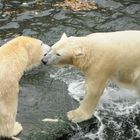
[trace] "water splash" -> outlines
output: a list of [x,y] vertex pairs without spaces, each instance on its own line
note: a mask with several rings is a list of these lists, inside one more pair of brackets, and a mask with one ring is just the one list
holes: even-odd
[[[94,115],[98,120],[100,125],[98,129],[99,130],[94,133],[93,134],[92,128],[90,132],[84,134],[84,137],[93,140],[98,140],[96,139],[103,140],[110,140],[108,139],[114,140],[118,139],[117,140],[129,139],[131,140],[135,138],[140,138],[140,122],[138,118],[140,117],[140,100],[135,92],[136,91],[130,91],[124,88],[120,88],[115,85],[111,83],[104,91],[103,95],[100,99],[97,109],[94,114]],[[76,70],[72,67],[67,67],[69,68],[63,68],[58,70],[50,76],[55,79],[58,79],[66,83],[68,87],[68,91],[70,96],[72,96],[75,100],[80,101],[80,99],[84,97],[85,92],[84,88],[85,84],[84,78],[80,72]],[[81,130],[82,134],[84,133]],[[79,135],[81,135],[80,132]],[[83,137],[82,135],[81,138]]]

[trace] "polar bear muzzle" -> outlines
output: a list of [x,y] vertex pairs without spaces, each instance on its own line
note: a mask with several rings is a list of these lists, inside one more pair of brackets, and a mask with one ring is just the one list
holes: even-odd
[[51,65],[57,63],[55,62],[59,61],[59,56],[61,55],[55,54],[51,49],[48,54],[45,54],[42,60],[41,60],[43,64]]

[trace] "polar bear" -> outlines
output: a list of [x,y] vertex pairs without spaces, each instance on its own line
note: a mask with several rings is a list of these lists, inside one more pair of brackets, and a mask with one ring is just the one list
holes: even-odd
[[10,138],[17,139],[14,137],[22,131],[22,127],[20,123],[16,122],[16,118],[18,102],[19,82],[25,70],[30,69],[35,66],[39,64],[40,64],[42,57],[43,59],[44,54],[46,54],[50,48],[50,47],[46,45],[40,40],[34,38],[22,36],[20,36],[8,42],[7,43],[0,47],[0,139]]
[[86,93],[84,98],[79,107],[75,110],[70,111],[67,115],[70,120],[75,123],[80,122],[87,120],[91,117],[94,110],[109,80],[113,80],[120,84],[130,88],[133,87],[140,93],[140,31],[116,31],[118,32],[99,33],[95,33],[82,37],[67,37],[64,33],[60,40],[53,45],[49,53],[41,60],[45,63],[55,65],[63,65],[68,64],[73,65],[80,69],[84,73],[85,77],[86,85]]

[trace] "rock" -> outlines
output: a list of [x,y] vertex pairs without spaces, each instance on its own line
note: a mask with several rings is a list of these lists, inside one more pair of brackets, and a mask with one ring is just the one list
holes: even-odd
[[[23,140],[54,140],[65,135],[72,132],[73,131],[71,128],[71,123],[67,120],[66,113],[66,112],[70,110],[74,107],[76,106],[76,102],[68,95],[67,87],[66,84],[58,80],[52,82],[53,78],[52,80],[47,73],[48,67],[47,69],[43,67],[42,66],[30,72],[25,74],[21,81],[21,87],[19,101],[19,106],[18,110],[17,119],[23,126],[23,131],[20,135],[19,137]],[[48,122],[41,121],[46,118],[57,119],[59,120],[57,121],[46,121]]]
[[126,12],[129,14],[134,14],[139,11],[140,11],[140,6],[136,4],[132,4],[134,5],[131,5],[126,8]]
[[16,22],[10,22],[5,25],[0,27],[0,29],[4,29],[2,30],[7,29],[16,29],[20,27],[20,25]]
[[120,2],[118,2],[110,0],[95,0],[96,3],[100,6],[104,8],[117,9],[123,6]]

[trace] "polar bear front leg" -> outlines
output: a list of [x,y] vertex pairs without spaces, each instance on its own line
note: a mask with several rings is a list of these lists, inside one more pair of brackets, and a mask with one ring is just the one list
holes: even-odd
[[91,81],[91,80],[87,83],[87,87],[86,94],[83,100],[84,101],[81,101],[79,108],[78,108],[75,110],[73,110],[67,113],[67,115],[68,119],[75,123],[81,122],[89,119],[92,117],[93,112],[95,109],[97,105],[101,95],[105,87],[106,81],[102,79],[103,80],[99,80],[99,79],[95,81]]
[[13,130],[13,134],[11,135],[16,136],[23,130],[23,129],[21,124],[19,122],[15,122]]
[[84,98],[82,102],[81,100],[80,106],[76,109],[69,112],[67,114],[68,119],[75,123],[81,122],[87,120],[91,118],[94,110],[98,102],[99,98],[99,96],[97,95],[93,95],[90,93],[86,93],[85,97]]

